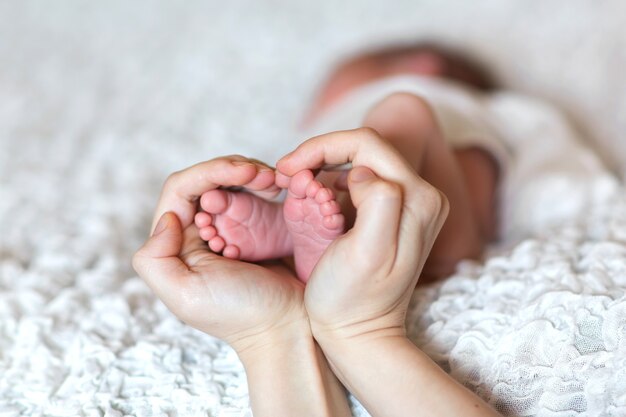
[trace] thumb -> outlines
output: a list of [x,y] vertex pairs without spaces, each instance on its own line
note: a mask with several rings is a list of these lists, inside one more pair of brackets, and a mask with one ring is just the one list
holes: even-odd
[[133,257],[133,268],[160,297],[166,291],[171,291],[177,279],[180,275],[188,273],[189,269],[179,257],[183,241],[182,227],[179,218],[172,212],[167,212],[162,215],[157,224],[152,235]]
[[348,177],[348,186],[352,201],[357,210],[357,214],[354,227],[351,231],[357,245],[367,252],[375,251],[380,252],[380,248],[388,247],[392,248],[397,246],[398,230],[402,208],[402,192],[399,185],[380,178],[369,168],[362,166],[354,167]]
[[156,258],[175,256],[179,254],[181,249],[183,240],[182,227],[178,218],[173,212],[166,212],[161,217],[157,223],[152,235],[145,244],[143,248],[146,254]]

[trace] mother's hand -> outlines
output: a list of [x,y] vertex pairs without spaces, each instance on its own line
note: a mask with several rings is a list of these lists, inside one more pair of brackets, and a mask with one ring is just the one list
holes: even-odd
[[361,402],[372,416],[434,415],[439,416],[493,416],[498,415],[476,396],[446,374],[406,337],[405,318],[411,296],[425,261],[447,214],[448,204],[445,196],[420,178],[396,150],[373,130],[364,128],[351,131],[336,132],[310,139],[276,164],[280,173],[290,176],[303,169],[315,169],[327,164],[354,164],[347,183],[352,201],[357,210],[354,227],[331,244],[319,260],[307,284],[305,298],[313,335],[322,349],[336,376]]
[[278,175],[291,176],[303,169],[317,169],[326,164],[342,164],[351,162],[354,167],[347,178],[351,200],[358,211],[354,227],[331,244],[319,260],[307,285],[305,302],[314,335],[323,348],[324,339],[349,338],[361,335],[372,337],[379,333],[403,335],[407,307],[425,261],[448,212],[448,201],[442,193],[420,178],[399,152],[372,129],[363,128],[349,131],[334,132],[308,140],[277,163]]
[[257,265],[228,259],[211,252],[199,236],[193,221],[200,195],[205,192],[219,187],[239,186],[251,192],[265,190],[274,180],[274,172],[260,163],[237,156],[219,158],[201,163],[171,175],[165,183],[154,218],[152,235],[133,257],[133,267],[172,312],[184,322],[204,332],[223,339],[239,352],[259,344],[271,343],[274,334],[278,340],[288,334],[284,329],[292,326],[300,328],[307,318],[303,305],[303,286],[286,267],[279,263]]
[[331,244],[319,260],[307,284],[305,301],[313,333],[336,375],[373,416],[399,417],[408,415],[465,416],[497,416],[496,412],[479,398],[449,376],[423,353],[406,337],[404,324],[411,295],[431,248],[447,214],[448,204],[445,196],[420,178],[402,156],[374,130],[364,128],[351,131],[336,132],[311,139],[277,163],[278,170],[289,177],[301,169],[315,169],[327,164],[341,164],[352,161],[353,168],[348,177],[348,188],[357,213],[354,227]]

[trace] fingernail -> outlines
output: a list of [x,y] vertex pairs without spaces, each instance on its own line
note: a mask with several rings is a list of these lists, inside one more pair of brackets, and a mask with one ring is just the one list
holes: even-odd
[[351,173],[350,178],[353,182],[362,182],[373,179],[375,176],[373,172],[368,168],[362,167],[358,167],[354,169],[353,169]]
[[169,212],[167,212],[162,215],[157,224],[153,232],[152,236],[155,236],[159,234],[166,229],[169,223]]
[[253,164],[247,161],[232,161],[231,164],[235,166],[253,166]]
[[280,165],[285,165],[291,157],[292,153],[292,152],[287,154],[282,157],[277,161],[276,165],[277,169]]

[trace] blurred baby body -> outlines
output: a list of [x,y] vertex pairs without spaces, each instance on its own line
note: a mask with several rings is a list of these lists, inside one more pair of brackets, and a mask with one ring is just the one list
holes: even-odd
[[[478,214],[478,221],[485,223],[486,234],[492,239],[516,240],[550,227],[576,220],[594,204],[610,197],[618,183],[571,125],[559,109],[540,99],[496,88],[488,72],[480,65],[463,55],[431,44],[419,44],[412,46],[388,48],[360,55],[345,62],[329,78],[304,122],[304,136],[312,136],[334,130],[350,129],[361,126],[370,109],[390,95],[399,92],[408,93],[423,98],[431,107],[444,137],[460,166],[470,191],[470,199],[493,199],[493,201],[474,201],[472,207],[493,207]],[[477,163],[465,163],[466,149],[482,151],[490,157]],[[495,163],[495,169],[482,170],[480,162],[490,163]],[[493,178],[477,174],[477,170],[492,173]]]

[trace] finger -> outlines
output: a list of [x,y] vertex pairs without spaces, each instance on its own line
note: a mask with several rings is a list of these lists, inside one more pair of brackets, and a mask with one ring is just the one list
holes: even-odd
[[403,201],[401,188],[396,184],[380,179],[371,169],[364,167],[356,167],[350,173],[348,182],[351,199],[357,210],[357,214],[354,227],[350,232],[352,243],[358,250],[376,257],[385,256],[390,253],[394,253],[398,244],[399,226],[401,219]]
[[275,170],[266,163],[254,158],[248,158],[238,155],[233,155],[226,158],[228,158],[242,162],[248,162],[254,164],[257,170],[257,175],[248,183],[243,185],[243,189],[253,194],[266,199],[270,199],[276,197],[276,195],[280,193],[280,189],[275,184]]
[[276,198],[281,191],[280,187],[275,184],[275,173],[273,169],[267,167],[263,164],[259,164],[257,168],[258,172],[251,182],[243,186],[243,189],[252,194],[266,200],[271,200]]
[[341,172],[341,173],[335,180],[333,186],[338,190],[344,191],[348,191],[348,183],[347,181],[349,172]]
[[220,255],[210,252],[206,244],[215,239],[217,232],[213,226],[206,228],[215,232],[211,238],[204,240],[200,229],[194,224],[182,230],[183,241],[179,257],[187,266],[190,272],[194,272],[194,269],[199,265],[207,266],[207,262],[211,262],[222,257]]
[[405,183],[407,178],[416,177],[416,174],[409,164],[398,152],[393,146],[386,141],[375,131],[369,128],[359,128],[359,129],[335,132],[315,137],[304,142],[295,150],[278,161],[277,168],[280,173],[288,176],[292,176],[299,171],[306,169],[314,169],[329,165],[339,165],[351,162],[354,166],[366,166],[373,170],[378,176],[401,184]]
[[180,222],[176,215],[171,212],[166,212],[159,220],[153,234],[136,253],[133,258],[133,266],[139,275],[149,285],[159,298],[167,299],[168,295],[176,293],[175,283],[179,277],[185,276],[190,272],[187,266],[179,257],[183,243],[183,234]]
[[352,163],[345,163],[343,164],[326,164],[324,165],[320,168],[322,171],[333,172],[333,171],[338,172],[350,171],[353,168]]
[[197,209],[197,201],[202,193],[216,188],[220,186],[242,186],[249,183],[256,177],[258,165],[246,160],[239,156],[230,156],[215,159],[197,164],[184,170],[172,174],[165,182],[155,214],[152,229],[153,231],[157,221],[165,212],[172,211],[178,216],[183,228],[191,224]]
[[399,257],[408,256],[413,256],[417,253],[419,259],[425,261],[444,223],[449,211],[449,204],[447,199],[444,194],[426,182],[424,187],[420,187],[419,193],[404,197],[403,213],[400,228],[398,255]]
[[275,177],[275,184],[282,189],[287,189],[289,186],[290,181],[291,177],[284,174],[280,172],[276,172]]
[[250,191],[257,191],[266,189],[274,185],[274,171],[268,168],[261,166],[256,165],[257,173],[250,182],[246,183],[243,187]]

